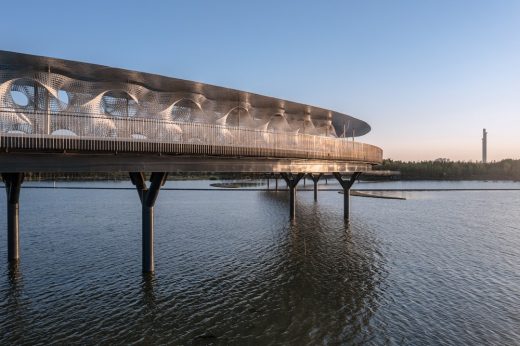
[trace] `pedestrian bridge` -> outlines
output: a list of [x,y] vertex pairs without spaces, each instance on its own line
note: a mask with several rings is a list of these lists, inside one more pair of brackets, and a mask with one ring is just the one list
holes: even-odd
[[[375,146],[359,142],[356,138],[370,132],[370,126],[365,122],[347,114],[299,103],[211,85],[150,74],[91,64],[10,52],[0,51],[0,168],[8,193],[8,236],[9,259],[18,259],[18,196],[25,172],[129,172],[143,205],[143,270],[153,272],[153,208],[158,192],[169,172],[244,172],[279,173],[288,183],[291,199],[291,219],[294,219],[296,185],[305,173],[318,178],[324,173],[333,173],[345,189],[345,218],[348,218],[348,200],[350,187],[359,174],[382,162],[382,150]],[[145,172],[152,172],[149,189],[145,182]],[[350,180],[343,181],[343,173],[350,173]]]

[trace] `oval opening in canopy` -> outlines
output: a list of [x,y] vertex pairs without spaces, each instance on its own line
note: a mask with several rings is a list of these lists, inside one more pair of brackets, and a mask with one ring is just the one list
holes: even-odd
[[121,90],[113,90],[105,93],[102,98],[101,103],[101,107],[105,114],[113,116],[122,117],[134,117],[137,113],[137,103],[135,99],[130,95],[126,92]]
[[267,126],[267,130],[274,131],[287,131],[291,130],[289,125],[286,119],[283,115],[279,114],[274,114],[271,118]]
[[68,105],[69,101],[69,97],[68,93],[64,90],[59,90],[57,94],[58,96],[58,100],[65,105]]
[[29,102],[28,96],[23,93],[23,92],[16,90],[11,90],[10,93],[14,103],[18,106],[20,107],[24,107],[28,106]]
[[172,110],[172,120],[182,122],[205,122],[205,115],[201,108],[197,103],[192,100],[188,99],[182,99],[174,103]]
[[226,119],[226,125],[230,126],[241,127],[254,127],[253,119],[249,113],[248,110],[242,107],[235,107],[227,114]]

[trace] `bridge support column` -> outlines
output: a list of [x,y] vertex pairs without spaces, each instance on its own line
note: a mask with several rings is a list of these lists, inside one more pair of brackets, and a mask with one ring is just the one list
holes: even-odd
[[323,173],[315,174],[311,173],[309,174],[314,184],[314,200],[316,203],[317,199],[318,187],[318,183],[320,179],[323,175]]
[[295,220],[296,198],[296,187],[298,183],[303,177],[306,174],[302,173],[299,173],[295,175],[291,173],[281,173],[282,178],[284,179],[289,189],[290,199],[290,220],[293,221]]
[[154,271],[154,206],[160,189],[165,183],[168,173],[160,172],[152,172],[150,179],[151,183],[149,189],[146,185],[144,173],[130,172],[130,178],[134,186],[136,186],[142,206],[142,270],[146,273],[150,273]]
[[19,199],[20,191],[24,178],[24,173],[3,173],[2,178],[5,184],[7,196],[7,236],[8,258],[9,263],[19,260]]
[[350,191],[351,187],[361,174],[361,172],[354,172],[351,176],[349,180],[343,180],[343,179],[342,175],[338,172],[334,172],[333,174],[340,184],[342,186],[344,194],[344,217],[345,221],[349,222],[350,216]]

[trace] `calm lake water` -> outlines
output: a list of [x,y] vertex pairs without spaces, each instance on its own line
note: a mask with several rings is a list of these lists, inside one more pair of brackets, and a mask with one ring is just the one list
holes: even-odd
[[[25,189],[21,193],[21,263],[15,272],[6,264],[5,197],[0,198],[0,344],[110,344],[147,343],[190,344],[376,344],[520,344],[520,191],[407,192],[407,201],[352,197],[352,225],[347,229],[342,218],[342,196],[332,191],[320,193],[318,203],[314,203],[311,191],[298,193],[297,224],[288,223],[288,197],[286,192],[238,191],[161,191],[156,208],[156,274],[149,279],[141,274],[140,206],[136,192],[131,190]],[[498,182],[398,182],[394,183],[359,183],[356,188],[520,188],[520,183]],[[128,182],[73,183],[57,183],[61,186],[131,187]],[[209,187],[210,181],[168,182],[167,187]],[[48,186],[52,184],[28,182],[24,186]]]

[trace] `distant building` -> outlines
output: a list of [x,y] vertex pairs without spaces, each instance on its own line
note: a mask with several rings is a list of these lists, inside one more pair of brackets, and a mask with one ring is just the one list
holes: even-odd
[[483,163],[487,163],[487,132],[485,128],[483,129],[482,146],[482,161]]

